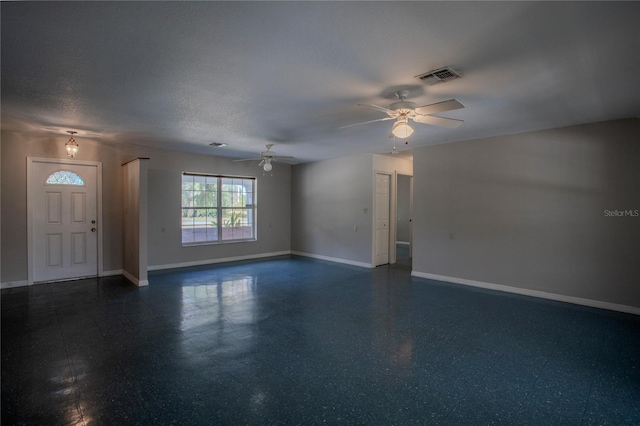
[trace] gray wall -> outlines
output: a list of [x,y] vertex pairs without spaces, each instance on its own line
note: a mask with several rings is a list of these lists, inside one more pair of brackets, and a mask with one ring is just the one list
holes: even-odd
[[[192,262],[202,260],[243,256],[258,254],[290,251],[291,230],[290,226],[291,204],[291,166],[280,163],[274,164],[272,172],[267,173],[257,166],[257,162],[233,162],[229,159],[209,156],[181,154],[175,152],[158,150],[150,159],[149,170],[149,246],[155,248],[149,252],[149,266]],[[166,193],[181,193],[181,172],[217,173],[257,178],[257,241],[203,246],[182,247],[180,230],[181,198],[168,198]]]
[[[371,264],[373,186],[371,155],[362,155],[299,165],[292,167],[292,203],[291,222],[292,231],[291,250],[299,252],[363,263]],[[354,225],[358,229],[354,233]]]
[[629,119],[419,148],[414,150],[414,272],[485,282],[636,307],[640,307],[640,217],[606,217],[605,210],[640,210],[640,119]]
[[[105,144],[82,138],[76,138],[80,146],[79,160],[101,161],[103,165],[103,246],[105,271],[121,270],[123,266],[122,231],[123,202],[122,198],[123,180],[121,164],[137,157],[150,157],[148,168],[148,221],[149,263],[150,267],[240,256],[249,256],[290,250],[290,213],[291,209],[290,166],[280,164],[274,165],[273,176],[263,176],[263,171],[251,163],[234,163],[228,158],[190,154],[122,144]],[[181,175],[183,171],[252,176],[258,177],[258,242],[235,243],[194,247],[182,247],[180,241],[180,213]],[[26,157],[67,158],[64,150],[65,136],[37,137],[25,134],[16,134],[3,131],[1,150],[1,218],[2,222],[1,245],[1,283],[27,280]]]
[[[322,256],[369,266],[373,263],[373,242],[374,172],[387,173],[392,176],[391,187],[395,189],[395,173],[413,174],[413,165],[411,161],[389,156],[367,154],[293,166],[292,171],[292,251],[318,256]],[[395,191],[392,191],[391,203],[395,203]],[[391,260],[395,259],[393,254]]]

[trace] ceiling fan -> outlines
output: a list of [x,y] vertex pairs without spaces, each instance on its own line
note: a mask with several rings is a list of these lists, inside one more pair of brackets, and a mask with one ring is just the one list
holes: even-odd
[[258,167],[262,166],[264,170],[268,172],[272,170],[272,162],[276,161],[287,162],[295,162],[295,157],[287,156],[279,156],[274,152],[270,150],[274,144],[266,144],[265,146],[267,150],[260,153],[259,157],[243,159],[239,159],[233,160],[234,162],[249,161],[259,161]]
[[405,101],[410,91],[406,90],[395,91],[398,102],[393,103],[387,108],[370,104],[357,104],[360,106],[366,106],[386,113],[388,117],[340,127],[345,128],[365,124],[390,120],[396,120],[392,128],[390,137],[394,136],[402,139],[406,139],[413,134],[414,130],[409,124],[409,119],[419,123],[451,128],[455,128],[462,124],[463,120],[454,119],[435,116],[431,114],[464,108],[464,105],[454,99],[426,105],[422,106],[418,106],[413,102]]

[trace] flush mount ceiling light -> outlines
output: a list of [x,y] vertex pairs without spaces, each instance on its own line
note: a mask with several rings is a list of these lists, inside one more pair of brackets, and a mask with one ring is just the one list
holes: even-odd
[[406,139],[410,137],[414,133],[414,129],[408,124],[408,120],[406,116],[402,117],[399,117],[394,125],[393,125],[391,133],[396,137],[400,139]]
[[78,153],[79,147],[74,138],[73,135],[77,133],[76,131],[67,131],[71,136],[69,140],[65,145],[65,148],[67,152],[67,155],[72,158]]

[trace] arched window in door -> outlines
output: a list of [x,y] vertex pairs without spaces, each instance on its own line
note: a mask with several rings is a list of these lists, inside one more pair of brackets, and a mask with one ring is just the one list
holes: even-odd
[[85,186],[85,182],[82,177],[71,171],[61,170],[55,172],[48,177],[46,181],[46,185],[66,185]]

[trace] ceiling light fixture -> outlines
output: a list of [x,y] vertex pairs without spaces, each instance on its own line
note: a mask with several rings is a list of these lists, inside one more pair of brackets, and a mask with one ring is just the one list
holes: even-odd
[[406,139],[410,137],[414,133],[414,129],[408,124],[408,120],[406,116],[402,117],[399,117],[395,124],[393,125],[391,133],[396,137],[400,139]]
[[271,159],[265,159],[263,167],[264,171],[268,172],[272,170],[272,168]]
[[78,153],[79,147],[74,138],[73,135],[77,133],[76,131],[67,131],[71,136],[69,140],[65,145],[65,148],[69,157],[73,158]]

